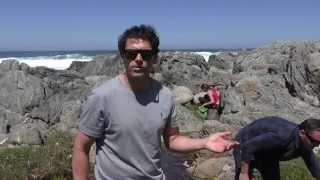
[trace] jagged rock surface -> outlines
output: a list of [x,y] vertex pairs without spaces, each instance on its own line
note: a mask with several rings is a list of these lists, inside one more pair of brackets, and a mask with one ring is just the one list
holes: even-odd
[[[298,123],[307,118],[313,117],[320,118],[320,41],[313,42],[278,42],[250,51],[234,53],[224,53],[210,57],[208,63],[200,56],[187,53],[161,53],[158,62],[155,66],[155,72],[154,77],[172,89],[177,86],[185,92],[184,94],[176,93],[175,95],[179,103],[186,104],[191,97],[201,91],[199,86],[204,82],[212,84],[222,93],[223,105],[221,111],[217,112],[207,120],[200,120],[198,116],[187,107],[179,104],[177,106],[177,118],[182,132],[196,137],[201,137],[213,132],[224,130],[231,130],[236,131],[243,126],[257,118],[265,116],[280,116]],[[47,133],[52,127],[73,133],[76,128],[81,107],[91,89],[124,70],[119,56],[107,55],[98,57],[94,60],[89,62],[75,62],[66,70],[54,70],[43,67],[32,68],[25,64],[14,61],[3,61],[0,66],[0,142],[20,144],[42,144]],[[226,159],[219,159],[219,167],[214,167],[219,172],[218,179],[229,179],[232,175],[232,168],[224,168],[230,161]],[[211,167],[213,165],[205,161],[200,167],[207,165]]]

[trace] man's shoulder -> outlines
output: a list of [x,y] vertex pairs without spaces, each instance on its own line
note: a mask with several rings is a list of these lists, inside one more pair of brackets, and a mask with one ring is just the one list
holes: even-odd
[[265,131],[272,132],[289,133],[298,126],[294,123],[286,119],[280,117],[274,116],[266,116],[268,117],[259,118],[255,120],[244,128],[246,132],[248,131],[267,132]]
[[154,79],[155,80],[153,80],[156,85],[156,86],[160,91],[160,95],[171,97],[173,97],[173,93],[169,88],[165,86],[159,81]]
[[294,126],[298,125],[293,122],[287,119],[281,117],[275,116],[266,116],[268,117],[264,117],[256,120],[256,123],[266,124],[267,125],[274,126],[276,124],[283,125]]
[[106,96],[106,95],[114,90],[118,87],[117,82],[118,81],[117,77],[113,77],[113,78],[103,81],[101,84],[91,90],[92,94],[94,94],[98,96]]
[[259,131],[259,130],[264,131],[272,132],[278,135],[279,138],[285,141],[292,133],[297,127],[297,124],[286,119],[281,117],[273,116],[268,116],[270,117],[266,117],[256,120],[256,125],[251,127],[251,130],[255,128]]

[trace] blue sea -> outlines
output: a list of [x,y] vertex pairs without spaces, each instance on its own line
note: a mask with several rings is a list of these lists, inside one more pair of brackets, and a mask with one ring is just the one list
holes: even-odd
[[[89,51],[0,51],[0,64],[4,60],[8,60],[13,59],[27,64],[32,67],[39,66],[44,66],[55,69],[62,70],[68,68],[73,61],[90,61],[98,55],[115,54],[119,53],[117,51],[95,50]],[[167,51],[174,52],[188,52],[201,55],[205,58],[206,62],[210,55],[218,53],[226,50],[216,49],[195,49],[193,50],[165,50],[161,52],[165,52]]]
[[55,69],[59,69],[60,70],[68,68],[72,62],[73,61],[91,61],[94,57],[98,55],[111,54],[115,54],[118,52],[114,51],[106,51],[99,50],[95,51],[0,51],[0,61],[12,59],[25,63],[32,67],[39,66],[44,66]]

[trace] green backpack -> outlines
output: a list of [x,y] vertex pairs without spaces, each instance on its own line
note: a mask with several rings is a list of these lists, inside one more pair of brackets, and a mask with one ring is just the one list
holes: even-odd
[[208,108],[204,107],[200,107],[202,106],[198,107],[197,113],[199,114],[201,118],[205,120],[208,119]]

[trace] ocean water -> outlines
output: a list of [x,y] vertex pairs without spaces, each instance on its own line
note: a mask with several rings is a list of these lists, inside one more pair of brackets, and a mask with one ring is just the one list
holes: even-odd
[[222,52],[220,51],[215,52],[205,51],[194,51],[196,52],[192,52],[190,53],[195,54],[203,56],[206,62],[210,61],[209,60],[209,57],[212,55],[218,55]]
[[55,69],[60,70],[66,69],[67,68],[71,65],[72,61],[90,61],[97,55],[110,54],[114,54],[117,52],[115,51],[10,51],[6,52],[4,51],[0,52],[0,63],[4,60],[8,60],[13,59],[27,64],[32,67],[40,66],[44,66]]
[[[95,51],[0,51],[0,63],[5,60],[16,60],[22,63],[22,62],[27,64],[31,67],[42,66],[59,70],[62,70],[67,68],[71,65],[72,61],[91,61],[94,57],[98,55],[111,54],[117,54],[117,51],[108,51],[99,50]],[[165,50],[161,52],[188,52],[199,55],[203,56],[207,62],[211,54],[219,54],[221,52],[218,50],[200,50],[194,49],[196,50]]]

